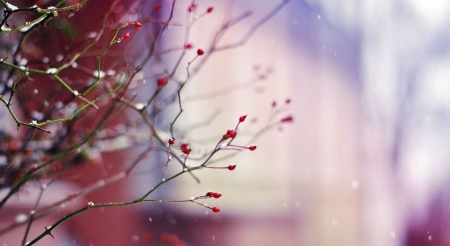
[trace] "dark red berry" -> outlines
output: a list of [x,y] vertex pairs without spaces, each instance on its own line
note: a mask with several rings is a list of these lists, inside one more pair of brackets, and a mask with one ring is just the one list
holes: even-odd
[[63,167],[62,164],[58,163],[55,165],[55,169],[58,171],[62,170]]
[[168,141],[169,145],[173,145],[175,142],[175,138],[170,138]]
[[142,27],[142,24],[139,22],[135,22],[135,27],[138,28]]
[[205,50],[199,49],[197,51],[198,56],[200,56],[204,55],[204,51]]
[[130,33],[126,33],[123,38],[125,39],[129,39],[131,37]]
[[245,116],[241,116],[239,119],[239,122],[244,122],[247,116],[248,115],[243,115]]
[[230,135],[235,131],[231,129],[229,129],[228,131],[227,129],[227,134]]
[[236,167],[236,165],[232,164],[233,165],[229,165],[228,168],[230,171],[234,170]]
[[222,138],[222,140],[226,140],[230,138],[230,135],[226,134],[224,134]]
[[282,119],[281,118],[281,122],[286,123],[288,122],[289,123],[293,122],[293,117],[292,116],[288,116],[286,117]]
[[288,104],[291,102],[291,99],[287,98],[289,99],[286,99],[285,103]]
[[155,11],[159,11],[162,7],[163,6],[159,3],[157,3],[153,6],[153,10]]
[[221,197],[222,195],[222,194],[218,192],[214,192],[212,196],[213,197],[217,199]]
[[189,154],[191,151],[192,150],[188,147],[184,148],[183,147],[182,152],[185,154]]
[[215,214],[216,213],[220,212],[220,209],[216,207],[213,207],[212,210]]
[[192,44],[188,44],[190,43],[186,44],[185,44],[184,48],[187,49],[191,49],[193,47]]
[[230,137],[234,139],[236,137],[237,133],[238,132],[233,131],[230,135]]
[[257,150],[256,149],[257,147],[255,145],[251,145],[247,148],[251,151]]
[[209,7],[207,10],[207,13],[212,13],[213,11],[213,7]]
[[157,80],[158,85],[162,87],[163,85],[164,87],[167,83],[167,78],[165,77],[159,77]]
[[187,143],[181,143],[180,148],[182,150],[189,147],[189,144]]
[[212,191],[208,192],[207,191],[206,196],[211,197],[214,195],[214,192],[210,192]]

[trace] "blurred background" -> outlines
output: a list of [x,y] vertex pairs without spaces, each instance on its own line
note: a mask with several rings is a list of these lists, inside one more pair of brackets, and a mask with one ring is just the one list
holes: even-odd
[[[341,0],[293,0],[276,15],[259,28],[247,43],[235,49],[214,54],[184,90],[185,110],[181,119],[188,126],[213,118],[207,126],[190,131],[185,137],[193,142],[194,152],[212,136],[220,136],[224,130],[234,127],[239,116],[247,114],[250,120],[241,126],[243,133],[251,134],[264,127],[271,118],[271,112],[280,108],[294,119],[293,124],[284,124],[267,132],[253,142],[258,146],[257,151],[244,153],[216,165],[237,164],[236,170],[202,170],[196,173],[202,182],[198,184],[187,175],[170,183],[154,195],[153,199],[184,199],[203,194],[208,190],[219,191],[224,195],[219,200],[208,200],[208,205],[222,208],[218,215],[193,204],[146,204],[90,211],[70,221],[63,227],[55,231],[56,239],[46,238],[42,245],[85,245],[165,245],[164,236],[178,237],[188,245],[294,245],[450,245],[450,169],[450,96],[450,35],[447,30],[450,25],[450,2],[442,0],[429,1],[411,0]],[[196,49],[209,45],[211,34],[219,28],[224,18],[241,14],[250,9],[253,14],[225,35],[224,44],[240,40],[251,26],[276,7],[281,1],[265,0],[227,1],[197,1],[200,10],[213,5],[214,13],[199,20],[189,34],[194,48],[188,55],[193,58]],[[85,200],[100,201],[134,199],[157,183],[160,173],[151,178],[142,175],[90,194]],[[185,35],[170,29],[164,38],[170,48]],[[191,2],[179,0],[176,11],[183,14]],[[125,157],[117,153],[103,157],[105,163]],[[38,221],[43,225],[52,224],[60,215]],[[176,62],[176,55],[163,57],[168,64]],[[244,135],[235,142],[246,145],[249,138]],[[0,243],[15,245],[5,237]],[[15,217],[18,212],[12,208],[11,216]],[[209,93],[222,91],[211,98]],[[149,64],[148,71],[158,69]]]

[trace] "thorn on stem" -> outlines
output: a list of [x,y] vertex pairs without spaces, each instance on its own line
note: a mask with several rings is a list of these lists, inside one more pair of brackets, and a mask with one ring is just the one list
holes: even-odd
[[45,231],[48,235],[50,235],[54,240],[54,237],[49,229],[50,228],[48,228],[45,226],[44,225]]

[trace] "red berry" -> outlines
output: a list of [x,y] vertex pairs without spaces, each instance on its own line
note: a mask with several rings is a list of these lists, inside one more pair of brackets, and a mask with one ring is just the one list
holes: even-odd
[[198,49],[197,52],[198,56],[202,56],[204,54],[204,50],[200,49]]
[[211,197],[214,195],[214,192],[210,192],[212,191],[208,192],[207,191],[206,196]]
[[58,163],[55,165],[55,169],[58,171],[62,170],[63,167],[62,164]]
[[158,85],[162,87],[163,85],[164,87],[167,83],[167,78],[165,77],[159,77],[157,80]]
[[193,47],[192,44],[188,43],[186,44],[185,44],[184,48],[187,49],[191,49]]
[[212,210],[215,214],[216,213],[220,212],[220,209],[216,207],[213,207]]
[[193,4],[188,8],[188,12],[193,12],[195,8],[195,4]]
[[129,39],[131,37],[130,33],[126,33],[123,38],[125,39]]
[[212,196],[213,197],[217,199],[221,197],[222,195],[222,194],[218,192],[214,192]]
[[213,11],[213,7],[209,7],[207,10],[207,13],[212,13]]
[[183,147],[182,152],[185,154],[189,154],[191,151],[192,150],[188,147],[184,148]]
[[272,103],[272,107],[276,107],[277,104],[276,101],[273,101]]
[[257,147],[255,145],[251,145],[247,148],[251,151],[254,151]]
[[187,143],[181,143],[180,148],[182,150],[189,147],[189,144]]
[[229,165],[228,168],[230,171],[234,170],[236,167],[236,165],[232,164],[233,165]]
[[234,139],[236,137],[237,133],[238,132],[233,131],[230,135],[230,137]]
[[157,3],[153,6],[153,10],[155,11],[159,11],[162,7],[163,6],[159,3]]
[[285,103],[288,104],[292,101],[288,98],[289,99],[286,99]]
[[45,162],[50,160],[51,159],[47,156],[45,156],[42,158],[42,162]]
[[239,119],[239,122],[244,122],[247,116],[248,115],[243,115],[245,116],[241,116]]
[[169,145],[173,145],[175,142],[175,138],[170,138],[168,141]]
[[24,154],[27,156],[31,154],[31,150],[29,149],[25,149]]
[[230,138],[230,135],[226,134],[224,134],[222,138],[222,140],[226,140]]
[[230,135],[235,131],[231,129],[229,129],[228,131],[227,129],[227,134]]
[[289,122],[289,123],[293,122],[293,117],[292,116],[288,116],[286,117],[282,119],[281,118],[281,122],[285,123]]
[[142,27],[142,24],[139,22],[135,22],[135,27],[138,28]]

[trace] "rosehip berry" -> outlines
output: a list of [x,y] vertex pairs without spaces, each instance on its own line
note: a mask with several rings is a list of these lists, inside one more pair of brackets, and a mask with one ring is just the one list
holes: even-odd
[[195,8],[195,5],[193,4],[188,8],[188,12],[193,12]]
[[142,27],[142,24],[139,22],[135,22],[135,27],[138,28]]
[[45,156],[42,158],[42,162],[46,162],[50,160],[51,159],[47,156]]
[[158,3],[157,3],[153,6],[153,10],[155,11],[159,11],[162,7],[162,5]]
[[209,191],[211,192],[207,192],[206,196],[211,197],[214,195],[214,192]]
[[232,164],[233,165],[229,165],[228,168],[230,171],[234,170],[236,167],[236,165]]
[[215,214],[216,213],[220,212],[220,209],[216,207],[213,207],[212,210]]
[[272,103],[272,107],[276,107],[277,104],[276,101],[273,101]]
[[205,50],[199,49],[197,51],[198,56],[200,56],[204,55],[204,51]]
[[58,171],[62,170],[63,167],[62,164],[58,163],[55,165],[55,169]]
[[123,38],[125,39],[129,39],[131,37],[130,33],[126,33]]
[[190,43],[186,44],[185,44],[184,48],[187,49],[191,49],[193,47],[192,44],[188,44]]
[[185,154],[189,154],[191,151],[192,150],[188,147],[184,148],[183,147],[182,152]]
[[289,99],[286,99],[285,103],[288,104],[292,101],[288,98]]
[[230,135],[231,138],[234,139],[236,137],[237,133],[238,132],[233,131]]
[[165,77],[159,77],[157,80],[158,85],[162,87],[163,85],[164,87],[167,83],[167,78]]
[[212,13],[213,11],[213,7],[209,7],[207,10],[207,13]]
[[231,129],[229,129],[228,131],[227,129],[227,134],[230,135],[235,131]]
[[226,134],[224,134],[222,138],[222,140],[226,140],[230,138],[230,135]]
[[222,195],[222,194],[218,192],[214,192],[212,196],[213,197],[217,199],[221,197]]
[[281,118],[281,122],[285,123],[289,122],[289,123],[293,122],[293,117],[292,116],[288,116],[286,117],[282,119]]
[[180,145],[180,149],[182,150],[189,147],[189,144],[187,143],[183,143]]
[[244,122],[247,116],[248,115],[243,115],[245,116],[241,116],[239,119],[239,122]]
[[251,145],[247,148],[251,151],[254,151],[257,147],[255,145]]
[[169,145],[173,145],[175,142],[175,138],[170,138],[168,141]]

